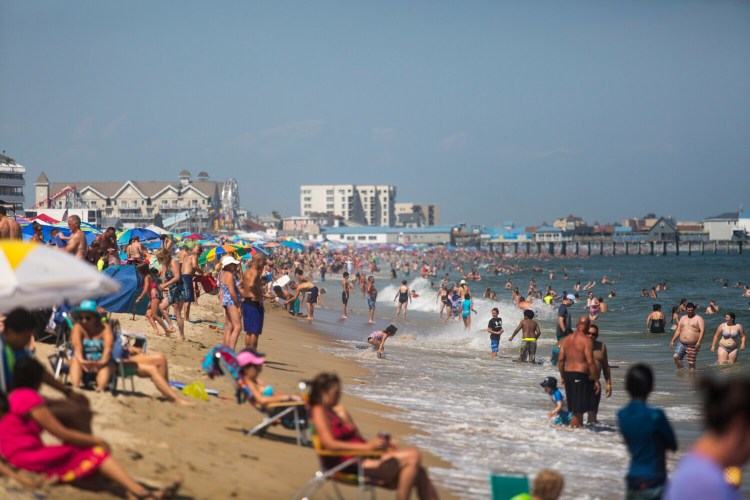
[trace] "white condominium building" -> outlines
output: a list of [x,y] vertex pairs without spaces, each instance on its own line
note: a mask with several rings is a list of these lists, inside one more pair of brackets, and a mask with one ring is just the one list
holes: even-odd
[[330,214],[342,217],[346,220],[365,225],[380,226],[393,226],[395,222],[395,209],[396,187],[389,185],[365,185],[344,184],[340,185],[301,185],[300,190],[300,216],[308,216],[313,213]]
[[8,206],[12,206],[14,210],[19,210],[23,208],[24,200],[24,192],[25,182],[24,175],[26,171],[25,167],[16,163],[15,160],[0,153],[0,202]]

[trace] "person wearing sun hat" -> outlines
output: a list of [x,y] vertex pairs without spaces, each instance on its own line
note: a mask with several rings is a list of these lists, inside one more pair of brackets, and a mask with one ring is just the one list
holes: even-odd
[[224,338],[224,344],[234,350],[240,333],[242,328],[242,321],[240,308],[241,304],[240,282],[237,273],[240,263],[233,255],[227,254],[222,257],[221,262],[221,270],[219,275],[220,293],[220,298],[221,304],[224,310],[225,321]]
[[251,349],[246,349],[237,353],[237,359],[240,369],[242,380],[246,388],[248,389],[256,403],[262,406],[269,403],[293,401],[303,401],[300,396],[276,392],[271,385],[265,385],[258,377],[262,370],[265,360],[263,355]]
[[69,377],[73,387],[79,387],[84,373],[95,374],[97,392],[104,391],[111,377],[111,368],[110,364],[114,340],[114,336],[110,324],[102,322],[102,316],[94,300],[84,300],[79,306],[72,311],[72,316],[75,322],[71,334],[71,343],[73,347],[73,357],[70,363]]

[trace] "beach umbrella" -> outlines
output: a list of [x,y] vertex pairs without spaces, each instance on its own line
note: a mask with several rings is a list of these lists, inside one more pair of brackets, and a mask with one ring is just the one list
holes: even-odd
[[117,240],[118,244],[127,244],[132,237],[138,236],[142,241],[159,239],[159,234],[153,231],[143,228],[135,228],[133,229],[129,229],[119,234]]
[[120,288],[119,284],[100,272],[93,266],[66,253],[47,246],[8,240],[0,242],[0,313],[7,313],[18,306],[30,309],[50,307],[66,302],[76,303],[82,300],[108,294],[116,293]]
[[228,253],[234,253],[240,256],[247,254],[250,250],[249,248],[238,245],[228,244],[224,244],[211,249],[205,254],[206,258],[206,261],[212,261]]
[[[275,248],[280,246],[280,243],[276,242],[270,242],[268,243],[261,244],[266,248]],[[260,243],[256,242],[256,246],[257,245]]]

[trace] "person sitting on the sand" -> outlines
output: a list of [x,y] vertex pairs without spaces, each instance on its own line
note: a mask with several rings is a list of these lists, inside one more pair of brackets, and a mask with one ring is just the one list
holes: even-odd
[[71,334],[71,343],[73,347],[73,356],[70,363],[70,380],[73,387],[79,387],[84,373],[95,375],[97,392],[104,391],[111,378],[111,356],[113,347],[114,337],[111,326],[101,321],[101,314],[98,310],[96,304],[93,300],[84,300],[79,307],[73,310],[72,316],[75,321]]
[[[375,451],[377,458],[365,458],[362,464],[365,476],[381,481],[388,487],[396,489],[396,498],[400,500],[408,499],[413,489],[417,490],[418,497],[423,500],[439,498],[425,468],[421,465],[421,456],[418,450],[399,448],[397,442],[382,434],[368,441],[363,438],[345,407],[340,403],[341,383],[337,375],[330,373],[321,373],[311,383],[310,395],[311,417],[323,449],[333,451]],[[325,469],[330,469],[339,465],[348,458],[344,452],[341,456],[323,457],[323,465]]]
[[[84,433],[65,427],[50,410],[39,393],[45,371],[41,364],[32,358],[23,358],[14,367],[14,389],[8,397],[6,412],[0,421],[0,454],[12,465],[20,469],[43,474],[53,482],[69,483],[99,472],[126,489],[128,498],[153,498],[157,499],[172,498],[180,486],[180,481],[161,491],[150,491],[136,481],[109,453],[110,446],[103,438]],[[62,441],[61,445],[45,445],[41,438],[42,431],[46,431]]]

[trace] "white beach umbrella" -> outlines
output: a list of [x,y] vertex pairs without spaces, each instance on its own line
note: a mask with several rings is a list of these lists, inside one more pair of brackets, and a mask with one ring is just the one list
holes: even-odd
[[13,240],[0,240],[0,313],[7,313],[17,307],[24,307],[28,309],[54,306],[67,301],[73,303],[86,299],[116,293],[121,288],[118,283],[106,275],[97,271],[95,267],[64,252],[47,246]]

